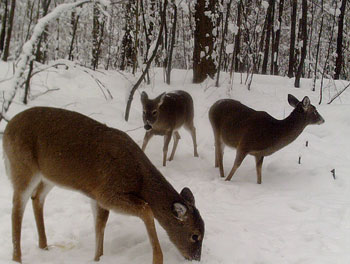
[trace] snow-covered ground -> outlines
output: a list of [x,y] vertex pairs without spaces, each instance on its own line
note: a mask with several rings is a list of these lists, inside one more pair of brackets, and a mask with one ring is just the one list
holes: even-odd
[[[255,75],[250,92],[240,82],[240,75],[236,74],[233,86],[228,84],[227,76],[223,73],[221,88],[215,88],[211,79],[200,85],[191,84],[192,72],[173,70],[171,87],[163,83],[163,70],[152,71],[152,84],[141,88],[136,94],[132,106],[129,123],[124,121],[124,112],[132,77],[113,71],[91,73],[111,91],[114,99],[106,100],[103,93],[107,94],[106,88],[99,88],[92,76],[79,69],[65,70],[50,69],[48,73],[37,74],[32,82],[32,99],[27,107],[20,103],[21,93],[12,105],[8,114],[9,118],[29,107],[40,105],[59,107],[80,112],[108,125],[127,132],[140,146],[145,132],[142,126],[140,91],[145,89],[151,98],[165,91],[180,89],[188,91],[194,98],[199,158],[193,157],[192,139],[187,131],[180,129],[181,139],[173,162],[167,162],[167,167],[162,167],[162,154],[163,138],[158,136],[151,139],[145,153],[178,191],[187,186],[191,188],[206,226],[201,263],[269,264],[292,263],[304,264],[317,263],[350,263],[350,89],[330,105],[326,104],[335,93],[333,85],[325,89],[323,105],[318,106],[319,92],[311,92],[311,80],[302,80],[302,89],[293,89],[293,80],[281,77]],[[231,97],[238,100],[253,108],[266,111],[278,119],[286,117],[292,110],[287,101],[287,93],[291,93],[301,100],[307,94],[326,121],[322,126],[310,126],[290,145],[264,160],[262,185],[256,184],[255,161],[253,157],[247,157],[230,182],[225,182],[219,175],[218,169],[214,168],[214,147],[212,130],[208,118],[208,109],[218,99]],[[50,249],[46,251],[37,248],[37,233],[30,201],[25,212],[22,233],[22,251],[24,263],[93,263],[94,247],[94,231],[89,199],[76,192],[55,188],[48,196],[45,207],[46,230]],[[144,225],[138,218],[111,213],[105,235],[105,251],[100,263],[114,263],[123,264],[152,262],[152,252]],[[0,162],[0,263],[10,263],[12,253],[11,230],[11,207],[12,187],[5,174],[4,165]],[[164,230],[157,224],[157,229],[164,256],[164,264],[187,263],[169,240]],[[235,151],[225,148],[224,167],[227,175],[233,164]],[[9,77],[13,67],[1,62],[0,67],[0,80]],[[0,91],[11,86],[9,82],[0,82]],[[347,83],[339,81],[336,83],[338,91]],[[332,176],[331,169],[335,169],[336,179]],[[1,122],[0,131],[4,129],[5,123]],[[45,93],[46,89],[59,89]],[[300,155],[302,164],[297,164]]]

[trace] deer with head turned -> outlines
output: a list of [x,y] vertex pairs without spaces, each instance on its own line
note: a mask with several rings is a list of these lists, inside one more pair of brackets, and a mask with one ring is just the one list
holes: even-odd
[[224,177],[223,160],[223,151],[225,145],[236,149],[236,156],[233,167],[226,179],[228,182],[248,154],[255,156],[256,161],[257,183],[261,185],[262,177],[261,172],[264,157],[272,154],[295,140],[302,132],[307,125],[312,124],[323,124],[324,120],[311,103],[309,98],[306,95],[301,102],[290,93],[288,96],[288,102],[294,109],[288,117],[282,120],[278,120],[274,118],[267,113],[262,111],[256,111],[232,99],[223,99],[218,101],[212,105],[209,111],[209,118],[213,129],[215,142],[215,167],[219,167],[221,177]]
[[153,264],[163,264],[163,256],[155,228],[154,217],[158,220],[160,224],[166,231],[170,239],[186,259],[195,260],[200,260],[202,243],[204,232],[204,223],[195,205],[195,201],[192,193],[189,188],[184,188],[179,194],[153,165],[136,143],[124,132],[109,127],[81,114],[61,109],[45,107],[35,107],[22,112],[17,115],[8,123],[3,136],[3,145],[6,170],[13,185],[12,232],[13,250],[13,260],[21,263],[21,228],[23,215],[27,201],[31,196],[37,228],[40,248],[47,249],[47,240],[44,227],[43,208],[46,196],[55,185],[78,191],[91,198],[94,215],[96,244],[94,260],[98,261],[103,252],[103,244],[104,232],[110,210],[116,212],[136,216],[142,219],[145,224],[153,251]]
[[198,157],[196,138],[196,130],[193,123],[194,114],[193,99],[187,92],[180,90],[168,93],[164,93],[153,99],[149,99],[146,92],[142,92],[141,97],[141,101],[143,108],[143,115],[144,127],[146,131],[143,142],[142,149],[144,152],[150,138],[154,135],[164,135],[163,158],[163,166],[166,166],[166,163],[168,148],[172,135],[174,139],[173,149],[170,156],[169,161],[173,160],[180,136],[178,131],[182,126],[190,131],[192,137],[194,149],[194,156]]

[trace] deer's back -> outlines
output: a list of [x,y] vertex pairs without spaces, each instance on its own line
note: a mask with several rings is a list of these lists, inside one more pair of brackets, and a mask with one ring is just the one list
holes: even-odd
[[278,121],[265,112],[255,110],[244,105],[237,101],[229,99],[218,100],[210,109],[209,114],[210,121],[217,134],[224,143],[229,146],[234,147],[240,146],[245,148],[251,152],[265,150],[267,149],[271,138],[271,133],[278,133],[275,128]]
[[159,116],[158,120],[159,124],[161,123],[165,124],[173,129],[177,129],[184,124],[189,123],[193,121],[194,114],[193,103],[192,97],[187,92],[180,90],[174,91],[166,94],[164,100],[163,104],[159,107]]
[[36,107],[25,111],[14,117],[9,123],[4,133],[3,144],[6,155],[11,163],[19,163],[15,167],[19,170],[28,169],[34,174],[40,173],[48,180],[67,188],[78,190],[93,198],[98,194],[105,192],[139,193],[145,178],[154,167],[138,146],[126,133],[106,126],[96,121],[78,113],[60,109],[41,107]]

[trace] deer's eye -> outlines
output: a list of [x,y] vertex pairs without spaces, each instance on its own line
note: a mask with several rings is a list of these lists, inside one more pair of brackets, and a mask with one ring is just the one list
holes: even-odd
[[146,115],[146,111],[143,111],[143,115]]
[[157,114],[157,110],[154,110],[152,113],[153,117],[154,116]]
[[195,234],[191,236],[191,241],[194,242],[198,242],[199,238],[199,236]]

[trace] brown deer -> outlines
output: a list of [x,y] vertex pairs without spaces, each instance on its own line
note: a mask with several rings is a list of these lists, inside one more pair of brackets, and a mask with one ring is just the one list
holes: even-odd
[[21,227],[23,215],[27,201],[31,196],[37,228],[40,248],[47,249],[47,241],[45,231],[43,215],[43,207],[45,198],[54,185],[78,191],[91,198],[95,224],[96,245],[94,258],[97,262],[103,253],[104,230],[110,210],[120,213],[136,216],[142,219],[145,224],[153,251],[153,264],[163,264],[163,258],[162,251],[158,240],[154,222],[154,217],[158,220],[182,255],[188,260],[200,260],[202,243],[204,232],[204,223],[195,205],[195,201],[192,193],[189,188],[184,188],[179,194],[153,165],[136,143],[124,132],[106,126],[81,114],[61,109],[45,107],[36,107],[17,114],[8,124],[3,135],[3,144],[6,169],[13,186],[12,232],[13,248],[13,260],[21,263]]
[[278,120],[274,118],[267,113],[262,111],[256,111],[232,99],[226,99],[220,100],[213,104],[209,111],[209,118],[213,129],[215,141],[215,167],[219,167],[221,177],[224,177],[223,160],[223,150],[225,145],[236,148],[236,156],[233,167],[225,181],[230,181],[235,172],[241,164],[247,154],[255,156],[256,161],[257,183],[261,184],[262,178],[261,173],[264,156],[270,155],[294,141],[301,133],[308,124],[321,124],[325,121],[310,102],[310,99],[306,96],[301,102],[290,93],[288,96],[288,102],[294,109],[288,117],[282,120]]
[[194,113],[193,101],[191,96],[187,92],[180,90],[167,93],[163,93],[154,99],[149,99],[145,91],[141,93],[141,101],[143,108],[143,115],[144,127],[146,131],[143,142],[142,149],[144,152],[150,138],[154,135],[164,135],[163,158],[163,166],[166,166],[166,162],[169,143],[173,135],[174,141],[174,145],[170,156],[169,161],[173,160],[180,136],[178,131],[182,126],[190,131],[192,137],[194,149],[194,156],[198,157],[196,138],[196,130],[193,123]]

